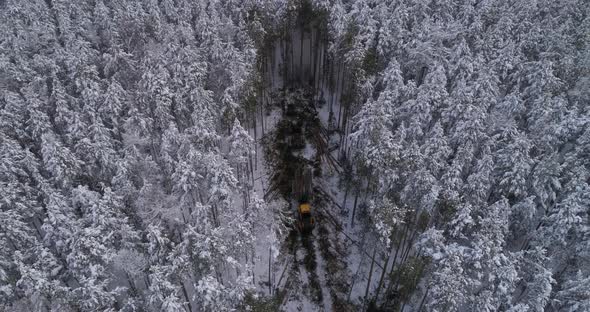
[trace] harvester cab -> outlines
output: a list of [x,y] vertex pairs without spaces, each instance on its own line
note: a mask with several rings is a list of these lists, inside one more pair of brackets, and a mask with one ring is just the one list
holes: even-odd
[[304,232],[311,230],[315,224],[315,220],[313,216],[310,201],[311,203],[312,189],[312,170],[309,166],[305,166],[297,172],[294,181],[294,194],[298,201],[298,226],[301,231]]
[[299,217],[298,224],[300,231],[305,232],[309,231],[313,228],[315,224],[315,220],[311,213],[311,207],[309,203],[308,202],[304,202],[299,204]]

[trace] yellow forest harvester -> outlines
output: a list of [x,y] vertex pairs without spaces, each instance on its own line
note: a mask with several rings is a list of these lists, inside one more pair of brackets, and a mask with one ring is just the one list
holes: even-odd
[[296,170],[293,182],[293,191],[294,199],[297,200],[298,214],[298,226],[301,232],[306,232],[310,230],[314,227],[315,221],[311,211],[312,187],[312,169],[308,166],[304,166],[300,170]]

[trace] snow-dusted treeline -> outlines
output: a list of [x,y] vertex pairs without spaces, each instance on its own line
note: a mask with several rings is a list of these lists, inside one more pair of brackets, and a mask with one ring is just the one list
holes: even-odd
[[590,230],[588,223],[590,164],[590,22],[588,1],[558,1],[414,1],[413,0],[314,1],[330,11],[331,50],[345,60],[346,82],[342,102],[356,113],[349,125],[349,154],[357,179],[354,187],[369,194],[366,213],[382,238],[384,251],[391,266],[372,293],[378,307],[436,311],[541,311],[546,310],[585,311],[590,309]]
[[[587,0],[308,0],[80,0],[0,0],[0,311],[224,311],[243,308],[244,297],[256,292],[261,244],[272,253],[281,240],[271,232],[280,225],[268,203],[252,190],[266,178],[254,174],[263,158],[256,154],[258,134],[264,135],[267,109],[274,91],[291,83],[311,86],[313,97],[329,105],[329,127],[345,171],[341,176],[345,211],[348,197],[355,197],[350,229],[356,218],[375,240],[368,275],[363,278],[363,308],[422,311],[590,311],[590,229],[587,222],[590,203],[590,6]],[[268,287],[272,288],[269,256]],[[256,242],[263,228],[265,240]]]
[[256,37],[264,33],[261,20],[270,25],[285,8],[283,2],[165,0],[161,1],[93,0],[81,1],[47,0],[8,1],[0,1],[0,310],[11,311],[221,311],[237,308],[253,285],[254,241],[257,227],[269,227],[265,203],[250,191],[253,141],[238,120],[245,120],[244,102],[255,94]]

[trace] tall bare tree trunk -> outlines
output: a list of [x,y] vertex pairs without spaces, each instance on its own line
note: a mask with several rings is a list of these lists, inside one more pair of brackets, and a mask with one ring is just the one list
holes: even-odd
[[[322,84],[322,89],[326,89],[326,85],[330,86],[331,78],[332,73],[333,75],[332,63],[334,62],[329,59],[329,52],[328,54],[325,45],[323,48],[323,56],[322,75],[323,79]],[[328,67],[327,71],[328,75],[325,75],[326,67],[325,69],[326,63]]]
[[[339,151],[339,152],[342,156],[342,151],[344,147],[344,143],[346,136],[346,129],[347,131],[346,124],[346,116],[348,115],[349,105],[350,104],[346,104],[344,108],[344,112],[343,114],[344,116],[342,122],[342,127],[339,126],[342,132],[341,131],[342,134],[340,138]],[[343,104],[341,102],[340,104],[340,108],[342,108]],[[340,123],[340,114],[339,116],[339,125]],[[343,109],[339,110],[342,111],[342,110]]]
[[309,47],[309,73],[313,76],[309,78],[312,79],[314,79],[315,73],[313,72],[314,66],[313,68],[314,63],[314,59],[313,55],[314,51],[313,50],[313,45],[314,30],[313,26],[310,30]]
[[[262,80],[260,93],[262,97],[261,101],[260,110],[260,114],[261,122],[260,120],[261,126],[261,137],[264,136],[264,110],[266,98],[265,96],[266,88],[266,84],[265,75],[262,75]],[[266,57],[263,57],[263,63],[262,65],[263,71],[266,71]]]
[[393,254],[393,249],[395,246],[392,241],[391,245],[385,264],[382,271],[376,292],[374,296],[375,303],[378,299],[378,297],[386,275],[389,262],[391,258],[392,252]]
[[352,279],[350,288],[348,293],[347,300],[348,301],[350,301],[352,291],[362,264],[363,262],[364,257],[361,257],[361,260],[360,260],[354,275]]
[[367,284],[365,291],[363,307],[363,311],[367,302],[370,285],[372,279],[373,269],[375,261],[375,256],[377,249],[375,246],[372,256],[372,262],[371,262],[369,274]]
[[427,288],[425,293],[422,299],[418,309],[417,312],[423,311],[422,310],[423,306],[425,302],[425,300],[427,297],[429,290],[429,288]]
[[355,198],[354,202],[352,215],[351,220],[351,228],[354,228],[355,214],[357,206],[358,196],[359,196],[359,192],[358,188],[356,188],[355,193]]
[[342,72],[340,86],[340,92],[337,92],[337,97],[339,94],[339,106],[338,125],[338,129],[342,130],[341,122],[342,108],[343,104],[342,102],[342,98],[344,83],[345,69],[345,65],[342,65]]
[[290,67],[289,69],[290,63],[289,59],[290,47],[290,35],[288,23],[286,26],[284,38],[284,50],[283,63],[284,75],[283,84],[284,88],[287,84],[289,79],[290,71]]
[[193,311],[191,301],[188,295],[188,293],[184,284],[185,283],[181,281],[182,286],[182,290],[186,300],[187,300],[189,311],[191,312]]
[[319,92],[320,86],[321,77],[320,73],[321,69],[319,65],[319,63],[321,59],[321,55],[324,51],[319,50],[319,43],[320,33],[319,28],[316,32],[316,36],[314,54],[313,78],[314,82],[314,98],[315,96],[318,101],[321,99],[317,98],[321,92]]
[[[400,244],[396,250],[396,254],[394,258],[394,261],[389,274],[392,275],[395,267],[395,263],[397,259],[398,251],[402,248],[402,252],[405,244],[406,236],[407,236],[408,228],[409,227],[405,226]],[[391,279],[388,285],[387,292],[388,293],[390,293],[392,289],[395,290],[397,286],[397,282],[399,275],[398,273],[392,281]],[[386,303],[389,304],[389,298]],[[392,286],[396,285],[396,287]]]
[[402,262],[405,262],[407,258],[408,257],[412,247],[412,243],[413,243],[417,232],[415,227],[417,226],[415,225],[414,224],[414,228],[410,237],[408,241],[407,247],[406,247],[402,258]]
[[290,45],[291,47],[290,52],[291,70],[291,76],[290,78],[292,82],[295,81],[295,77],[294,56],[294,40],[293,35],[291,32],[289,36],[290,41]]
[[303,84],[305,79],[303,74],[304,72],[303,60],[303,56],[304,46],[303,47],[304,39],[304,34],[305,30],[303,25],[301,28],[300,41],[300,70],[299,68],[300,76],[300,83],[302,83]]
[[[251,152],[249,152],[248,156],[249,160],[249,164],[250,168],[249,171],[249,175],[251,175],[252,179],[252,183],[253,185],[255,180],[254,175],[254,170],[252,158]],[[255,146],[256,145],[259,143],[255,142]]]
[[274,74],[276,66],[275,51],[275,46],[274,42],[271,46],[270,51],[271,49],[271,57],[270,55],[271,60],[270,69],[268,73],[270,81],[270,87],[271,93],[274,89],[275,85]]
[[348,137],[352,129],[352,124],[349,124],[347,121],[347,127],[344,129],[348,129],[345,131],[344,140],[344,147],[342,151],[344,153],[344,157],[347,158],[349,154],[348,141],[349,143]]
[[335,79],[337,79],[333,82],[332,91],[332,98],[331,96],[332,107],[336,104],[338,97],[338,90],[340,75],[340,68],[336,62],[334,62],[336,61],[332,62],[333,69],[332,74],[334,73],[334,69],[336,71],[336,75]]
[[271,271],[271,250],[272,252],[271,247],[269,247],[269,251],[268,268],[269,278],[268,276],[269,291],[269,295],[272,295],[272,288]]
[[[254,142],[256,143],[258,142],[257,137],[257,130],[256,115],[254,112],[253,116],[254,115],[252,119],[253,120],[254,138]],[[258,144],[254,144],[255,150],[255,154],[258,155]],[[257,170],[257,158],[259,157],[255,157],[255,170]]]
[[346,209],[346,204],[349,191],[350,188],[347,182],[345,188],[345,193],[343,202],[342,209]]
[[[334,62],[332,62],[328,64],[328,69],[327,80],[328,78],[331,82],[331,78],[330,78],[333,74],[333,67],[332,63]],[[336,93],[332,91],[331,93],[332,93],[329,99],[328,98],[329,104],[329,111],[332,112],[333,112],[333,101],[334,93]],[[323,86],[320,88],[325,89],[325,83],[326,77],[324,77],[323,82]],[[331,89],[331,85],[332,84],[328,83],[328,89]]]

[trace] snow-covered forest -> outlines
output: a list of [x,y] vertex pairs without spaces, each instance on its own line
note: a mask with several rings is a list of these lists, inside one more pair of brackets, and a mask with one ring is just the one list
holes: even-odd
[[[511,311],[590,311],[590,2],[584,0],[113,0],[0,0],[0,311]],[[310,168],[309,185],[297,187],[303,168]],[[302,221],[301,203],[309,204],[313,218]]]

